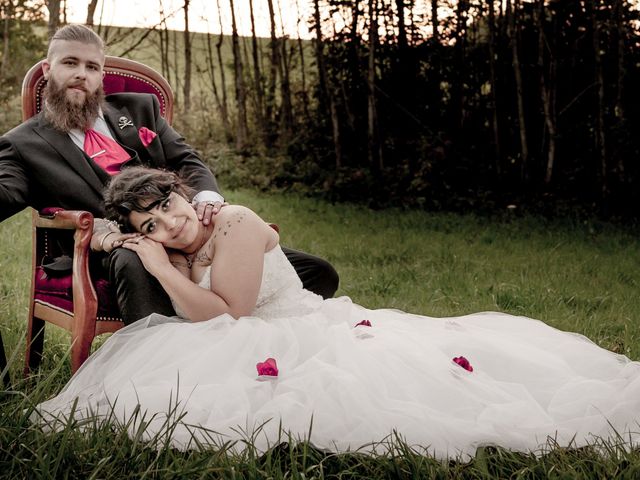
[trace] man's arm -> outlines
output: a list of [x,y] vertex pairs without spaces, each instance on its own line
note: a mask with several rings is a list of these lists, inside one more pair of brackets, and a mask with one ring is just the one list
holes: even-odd
[[198,192],[208,190],[220,193],[217,183],[214,176],[209,167],[207,167],[193,147],[186,143],[184,138],[170,126],[160,114],[158,99],[153,95],[153,100],[154,114],[156,118],[156,123],[157,133],[160,138],[166,159],[166,163],[165,167],[177,173],[188,181],[191,186]]
[[212,216],[217,214],[224,203],[224,199],[220,192],[214,176],[209,167],[205,165],[194,148],[187,144],[182,136],[171,127],[160,114],[158,99],[154,95],[153,100],[154,114],[156,118],[156,125],[166,158],[166,167],[176,172],[183,178],[197,191],[192,201],[198,217],[205,226],[209,224]]
[[20,162],[16,151],[10,142],[6,137],[0,137],[0,221],[5,220],[28,206],[29,190],[29,180]]

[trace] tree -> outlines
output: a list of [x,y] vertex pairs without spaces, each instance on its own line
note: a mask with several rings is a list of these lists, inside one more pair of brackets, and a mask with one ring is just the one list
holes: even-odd
[[[614,26],[617,62],[616,63],[616,80],[614,113],[615,121],[622,129],[626,128],[626,119],[624,103],[624,83],[626,75],[625,60],[625,45],[627,37],[627,27],[624,17],[624,0],[614,0]],[[617,172],[619,180],[623,180],[626,167],[625,166],[624,157],[620,155],[617,162]]]
[[220,33],[218,37],[218,41],[216,43],[216,50],[218,62],[218,69],[220,73],[220,81],[222,93],[222,106],[223,124],[225,129],[225,133],[230,140],[231,136],[231,129],[229,117],[229,112],[225,67],[223,62],[222,47],[224,40],[223,27],[223,23],[220,5],[220,0],[216,0],[218,9],[218,16],[220,29]]
[[60,23],[60,12],[61,0],[44,0],[48,11],[49,16],[48,23],[48,35],[50,39],[57,29]]
[[[381,172],[384,167],[383,157],[378,136],[378,121],[376,103],[376,46],[378,42],[378,25],[377,0],[369,0],[368,8],[369,12],[369,45],[368,66],[367,83],[368,87],[367,94],[368,120],[367,125],[367,153],[369,164],[375,172]],[[400,0],[401,5],[403,0]]]
[[502,177],[502,164],[501,141],[497,98],[498,100],[498,84],[496,70],[496,36],[495,13],[494,0],[487,0],[488,6],[488,29],[489,37],[488,42],[490,82],[490,98],[489,107],[491,111],[491,127],[495,152],[495,165],[498,178]]
[[342,151],[340,127],[340,121],[335,100],[334,95],[328,83],[326,68],[324,58],[324,49],[321,16],[319,0],[314,0],[314,15],[315,45],[316,61],[318,69],[318,87],[321,104],[328,104],[329,108],[335,159],[335,165],[337,169],[342,166]]
[[237,117],[236,130],[236,150],[243,151],[248,147],[248,131],[246,105],[246,92],[243,69],[243,65],[239,42],[239,36],[238,34],[233,0],[229,0],[232,19],[232,46],[234,66],[234,75],[236,98]]
[[594,77],[597,88],[596,119],[595,132],[595,148],[598,159],[599,167],[598,173],[600,194],[604,199],[608,194],[608,187],[607,156],[605,126],[605,110],[604,77],[600,39],[600,23],[597,12],[599,4],[599,0],[587,0],[585,3],[587,13],[590,17],[592,22],[592,40],[594,72]]
[[[540,81],[541,102],[542,100],[544,118],[548,136],[548,148],[544,182],[547,186],[551,183],[552,179],[556,153],[556,125],[557,121],[556,116],[556,104],[555,100],[556,96],[555,88],[556,72],[556,65],[555,54],[551,49],[550,42],[545,34],[545,0],[538,0],[537,20],[538,34],[538,65]],[[548,55],[548,61],[544,60]]]
[[[254,13],[253,0],[249,0],[249,9],[252,33],[251,37],[253,73],[253,84],[255,93],[254,98],[254,108],[256,115],[256,123],[261,132],[266,133],[268,129],[265,120],[265,99],[264,88],[262,74],[260,64],[260,51],[256,31],[255,17]],[[268,144],[268,139],[264,138],[265,144]]]
[[524,88],[520,58],[520,43],[518,29],[519,25],[518,21],[519,5],[519,0],[507,0],[507,10],[509,15],[508,26],[508,34],[511,48],[512,56],[513,75],[515,80],[516,94],[518,113],[518,122],[520,141],[520,155],[521,167],[520,171],[521,179],[524,180],[527,176],[528,161],[529,157],[526,115],[524,107]]
[[34,63],[45,55],[46,47],[43,40],[37,31],[37,25],[44,21],[43,13],[39,5],[27,0],[0,0],[0,23],[2,30],[0,52],[0,101],[5,101],[19,94],[19,90],[24,74]]
[[273,133],[274,127],[273,128],[275,113],[277,111],[276,98],[276,90],[280,61],[280,52],[279,43],[276,30],[275,11],[273,4],[273,0],[267,0],[269,12],[270,32],[270,45],[269,72],[266,95],[265,102],[265,113],[266,121],[269,123],[267,145],[269,146],[271,137]]
[[87,26],[93,26],[94,24],[94,18],[95,12],[97,5],[98,0],[90,0],[87,7],[87,13],[86,22],[85,22]]
[[184,110],[189,111],[191,107],[190,101],[191,93],[192,52],[191,37],[189,26],[189,10],[190,0],[184,0],[183,6],[185,23],[183,39],[184,45],[184,60],[185,64],[184,69],[184,74],[183,97]]
[[439,44],[439,31],[438,8],[438,0],[431,0],[431,9],[432,31],[432,36],[434,44]]

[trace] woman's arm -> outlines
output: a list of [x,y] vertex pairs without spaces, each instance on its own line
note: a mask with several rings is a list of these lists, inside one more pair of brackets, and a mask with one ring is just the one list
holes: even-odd
[[125,247],[137,252],[148,271],[157,278],[167,293],[191,321],[203,321],[227,312],[235,318],[250,314],[255,307],[262,277],[264,253],[277,244],[278,236],[265,222],[253,212],[245,207],[228,206],[217,217],[212,235],[213,257],[211,268],[211,290],[203,289],[181,274],[176,267],[172,265],[163,247],[159,244],[147,238],[142,239],[138,244],[125,244]]

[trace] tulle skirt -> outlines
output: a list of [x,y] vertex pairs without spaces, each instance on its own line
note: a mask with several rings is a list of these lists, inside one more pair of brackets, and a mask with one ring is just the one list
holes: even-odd
[[[39,405],[35,419],[56,429],[54,418],[106,418],[128,424],[133,435],[144,422],[144,438],[151,439],[159,435],[179,450],[231,443],[234,449],[243,449],[247,439],[261,452],[283,440],[307,440],[319,448],[335,451],[378,452],[391,437],[443,459],[474,454],[479,446],[494,445],[525,452],[538,452],[550,442],[563,446],[582,446],[598,439],[635,442],[640,430],[640,364],[599,347],[581,335],[563,332],[531,319],[492,312],[447,318],[432,318],[391,310],[368,310],[343,297],[320,302],[317,307],[300,314],[272,318],[244,317],[237,320],[225,315],[200,323],[188,323],[154,314],[115,333],[82,367],[58,396]],[[256,365],[268,358],[276,359],[278,376],[259,376]]]

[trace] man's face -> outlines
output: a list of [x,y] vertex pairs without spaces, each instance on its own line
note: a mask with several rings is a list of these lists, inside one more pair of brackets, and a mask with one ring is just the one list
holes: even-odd
[[96,92],[101,85],[103,79],[104,53],[96,44],[87,44],[75,41],[57,40],[51,46],[49,57],[44,61],[42,66],[45,79],[52,80],[60,88],[64,89],[66,98],[69,102],[78,106],[83,105],[88,95]]

